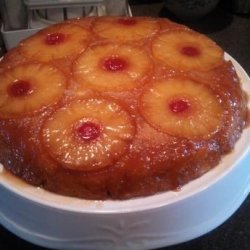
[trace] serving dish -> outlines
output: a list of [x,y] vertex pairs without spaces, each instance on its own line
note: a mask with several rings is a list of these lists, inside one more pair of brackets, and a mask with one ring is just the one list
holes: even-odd
[[[180,243],[197,237],[204,234],[217,227],[232,215],[242,203],[250,192],[250,127],[248,126],[244,131],[233,152],[225,156],[219,165],[201,177],[184,186],[180,191],[171,191],[158,194],[152,196],[121,201],[91,201],[57,195],[44,190],[26,184],[9,174],[1,166],[0,183],[0,223],[10,231],[22,238],[35,244],[45,247],[59,249],[151,249]],[[243,89],[250,95],[250,79],[242,68],[233,58],[226,54],[226,59],[232,61],[241,79]]]

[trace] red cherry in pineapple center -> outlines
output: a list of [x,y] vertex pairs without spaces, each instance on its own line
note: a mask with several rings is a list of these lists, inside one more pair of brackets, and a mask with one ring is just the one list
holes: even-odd
[[101,128],[98,124],[91,122],[85,122],[78,127],[76,131],[77,132],[77,136],[81,139],[86,142],[91,141],[96,139],[100,136],[101,132]]
[[136,24],[136,20],[132,18],[120,18],[119,20],[118,18],[118,23],[124,25],[128,26],[132,26]]
[[191,46],[185,46],[181,48],[181,53],[184,55],[191,57],[195,57],[200,55],[200,50],[198,48]]
[[182,113],[188,110],[190,105],[191,104],[187,101],[182,99],[178,100],[174,100],[169,103],[169,109],[174,113],[179,114],[177,113]]
[[62,33],[50,33],[52,34],[47,34],[46,38],[45,39],[45,43],[48,45],[56,45],[61,43],[64,42],[65,38],[65,35]]
[[112,72],[124,70],[127,66],[127,62],[123,58],[117,57],[111,57],[107,59],[104,62],[104,68],[108,71],[114,71]]
[[31,87],[29,82],[24,80],[16,80],[11,84],[9,85],[7,91],[9,96],[16,97],[20,97],[25,96],[31,93],[32,91]]

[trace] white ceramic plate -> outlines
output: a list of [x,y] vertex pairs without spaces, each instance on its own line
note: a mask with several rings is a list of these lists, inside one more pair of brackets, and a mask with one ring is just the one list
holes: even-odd
[[[29,185],[8,174],[4,170],[0,172],[0,223],[13,233],[26,240],[45,247],[61,249],[95,249],[149,249],[172,245],[192,239],[204,234],[218,226],[231,216],[241,204],[250,192],[250,129],[248,126],[244,131],[233,152],[225,156],[219,165],[201,177],[187,184],[178,192],[170,191],[143,198],[139,198],[122,201],[91,201],[57,195]],[[241,80],[243,89],[250,95],[250,80],[243,68],[231,57],[226,53],[225,58],[232,61]]]

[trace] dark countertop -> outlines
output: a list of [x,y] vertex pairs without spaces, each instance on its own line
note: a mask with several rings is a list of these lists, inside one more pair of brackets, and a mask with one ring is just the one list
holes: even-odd
[[[198,31],[207,35],[213,39],[241,64],[248,74],[250,74],[250,14],[244,15],[234,15],[222,6],[218,6],[215,10],[205,17],[197,21],[187,22],[181,22],[165,9],[160,1],[151,1],[150,6],[148,1],[140,1],[130,1],[134,3],[131,5],[132,11],[135,16],[145,15],[143,16],[167,17],[174,21],[182,23]],[[194,240],[174,246],[158,249],[161,250],[243,250],[250,250],[250,195],[248,197],[239,209],[224,223],[216,229],[209,233]],[[15,236],[0,226],[0,250],[45,250],[45,248],[38,247],[26,242]]]

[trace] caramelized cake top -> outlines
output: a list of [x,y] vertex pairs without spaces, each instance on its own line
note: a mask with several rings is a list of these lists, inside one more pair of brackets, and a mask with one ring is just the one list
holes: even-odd
[[124,199],[137,196],[151,195],[157,192],[175,189],[200,176],[217,165],[223,155],[232,150],[246,123],[247,110],[246,97],[241,89],[239,79],[231,62],[224,61],[224,50],[207,37],[188,28],[165,19],[142,17],[125,18],[121,17],[93,17],[91,18],[75,19],[51,26],[22,41],[17,47],[8,52],[0,64],[0,160],[8,170],[30,183],[61,194],[92,199]]

